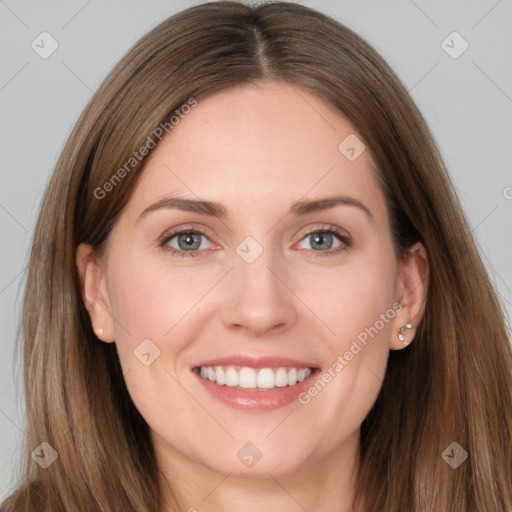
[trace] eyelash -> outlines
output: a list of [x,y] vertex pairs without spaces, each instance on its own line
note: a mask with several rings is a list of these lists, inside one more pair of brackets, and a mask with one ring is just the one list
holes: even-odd
[[[334,235],[343,244],[333,250],[321,251],[307,250],[316,253],[316,257],[324,257],[334,256],[343,251],[347,250],[352,244],[350,237],[341,233],[336,227],[332,226],[324,227],[320,225],[305,233],[302,237],[301,241],[308,236],[319,233],[326,233]],[[185,257],[201,257],[203,250],[196,249],[191,251],[184,251],[176,249],[167,245],[175,236],[183,234],[195,234],[203,236],[208,239],[207,235],[200,231],[191,227],[185,226],[178,230],[165,234],[159,243],[159,247],[161,247],[165,250],[176,256]]]

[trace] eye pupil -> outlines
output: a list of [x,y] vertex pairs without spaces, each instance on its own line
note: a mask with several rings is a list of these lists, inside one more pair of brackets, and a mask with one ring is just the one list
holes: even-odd
[[313,237],[312,247],[315,248],[326,248],[321,246],[322,242],[326,240],[331,242],[328,246],[329,249],[332,244],[332,235],[328,233],[316,233],[312,235]]
[[[195,249],[199,248],[200,244],[201,244],[200,235],[192,233],[181,234],[178,238],[178,243],[180,248]],[[196,240],[193,240],[195,236]]]

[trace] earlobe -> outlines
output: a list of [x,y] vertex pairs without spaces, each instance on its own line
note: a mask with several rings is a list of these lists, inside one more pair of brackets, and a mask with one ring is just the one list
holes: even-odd
[[404,325],[403,326],[398,328],[397,331],[399,341],[407,345],[409,344],[407,332],[409,330],[414,329],[414,326],[410,323],[409,322]]
[[406,255],[399,264],[399,269],[397,287],[399,295],[398,300],[402,307],[393,320],[390,343],[390,350],[399,350],[409,345],[414,339],[419,324],[423,316],[425,310],[429,279],[428,277],[429,267],[426,251],[423,245],[419,241],[409,248]]
[[99,339],[106,342],[110,342],[114,341],[112,316],[111,317],[109,299],[105,284],[105,278],[99,261],[92,247],[87,244],[80,244],[77,249],[76,261],[80,284],[82,299],[90,317],[93,330]]

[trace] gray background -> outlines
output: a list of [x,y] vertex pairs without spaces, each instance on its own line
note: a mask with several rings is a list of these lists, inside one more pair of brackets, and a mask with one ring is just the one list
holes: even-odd
[[[21,370],[15,347],[28,250],[39,205],[46,183],[73,124],[104,76],[137,39],[165,18],[182,9],[200,3],[195,1],[76,0],[44,1],[0,0],[0,247],[0,303],[2,356],[0,360],[0,502],[13,486],[19,464],[23,425]],[[510,138],[512,122],[512,4],[510,0],[434,1],[414,0],[325,0],[299,2],[326,12],[349,25],[374,45],[397,72],[410,91],[430,125],[447,163],[485,260],[509,319],[512,311],[512,142]],[[43,60],[30,45],[44,31],[48,31],[60,46],[52,55]],[[456,60],[446,53],[440,43],[456,30],[470,45]],[[460,40],[447,40],[453,53],[461,48]]]

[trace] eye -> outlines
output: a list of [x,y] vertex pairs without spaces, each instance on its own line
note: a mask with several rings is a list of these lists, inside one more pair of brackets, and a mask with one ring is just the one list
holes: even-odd
[[331,226],[327,228],[319,226],[315,229],[308,232],[300,243],[305,241],[309,241],[310,248],[304,248],[316,253],[315,256],[330,256],[335,255],[342,251],[347,249],[352,244],[349,236],[341,232],[338,228]]
[[[206,234],[198,230],[186,227],[179,229],[165,235],[159,243],[159,246],[177,256],[184,256],[198,257],[203,256],[204,250],[208,248],[208,244],[205,240],[210,242]],[[351,238],[346,234],[342,233],[339,229],[334,226],[327,227],[319,225],[305,234],[302,240],[299,244],[309,241],[310,248],[302,248],[315,253],[315,256],[332,256],[337,254],[351,246]]]
[[201,256],[200,252],[205,249],[206,249],[208,244],[203,243],[204,239],[209,240],[205,234],[197,230],[185,228],[165,235],[159,245],[173,254],[180,256]]

